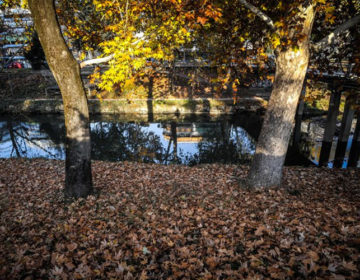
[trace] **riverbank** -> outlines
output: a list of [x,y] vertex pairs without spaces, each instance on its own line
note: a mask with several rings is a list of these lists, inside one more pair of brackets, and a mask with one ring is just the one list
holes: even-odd
[[[86,81],[87,77],[86,74],[83,78],[88,96],[89,111],[91,115],[102,114],[135,114],[139,116],[166,114],[189,115],[191,114],[202,115],[206,114],[211,116],[222,115],[229,115],[241,111],[248,111],[260,113],[264,112],[270,93],[269,89],[262,88],[252,89],[243,89],[238,98],[235,99],[228,95],[219,96],[212,92],[206,93],[206,86],[191,94],[182,94],[189,91],[189,86],[184,80],[180,85],[174,86],[178,89],[172,91],[167,87],[162,87],[157,83],[161,83],[165,78],[161,78],[155,79],[153,89],[147,89],[141,86],[132,93],[124,93],[120,95],[117,93],[101,93],[96,91],[95,86]],[[0,106],[0,114],[56,114],[63,113],[63,104],[60,92],[51,74],[48,70],[38,71],[6,71],[0,74],[0,82],[2,85],[0,89],[0,96],[2,99]]]
[[[140,81],[135,87],[124,92],[102,92],[93,84],[89,83],[90,68],[82,71],[82,77],[88,98],[90,114],[136,114],[140,116],[150,114],[206,114],[212,116],[224,114],[231,114],[241,111],[249,111],[259,113],[264,113],[271,91],[271,86],[262,84],[239,88],[235,95],[219,84],[212,82],[214,73],[207,73],[211,70],[204,70],[204,73],[196,73],[195,85],[192,70],[179,69],[175,74],[158,73],[151,84],[148,80]],[[2,101],[0,105],[0,113],[7,114],[42,114],[63,113],[63,106],[60,91],[50,71],[46,70],[36,71],[28,69],[8,69],[0,72],[0,97]],[[306,105],[304,114],[311,116],[324,114],[324,111]]]
[[65,203],[62,194],[64,175],[64,162],[39,159],[0,159],[0,279],[49,279],[111,279],[216,279],[220,278],[235,279],[247,278],[258,279],[265,277],[276,279],[296,278],[339,279],[355,279],[360,277],[360,170],[352,169],[347,170],[316,168],[287,167],[284,171],[283,189],[278,190],[250,191],[239,188],[238,179],[246,176],[249,167],[230,165],[202,165],[191,168],[177,165],[162,166],[153,164],[93,162],[93,179],[96,192],[94,196],[71,203]]
[[[89,99],[88,101],[90,114],[136,114],[141,115],[170,114],[186,115],[193,114],[207,114],[211,116],[227,114],[233,114],[240,111],[259,112],[264,112],[267,102],[264,98],[256,96],[244,96],[234,101],[232,98],[220,98],[216,99],[210,98],[184,99],[134,99],[130,100],[126,99]],[[35,99],[20,98],[18,99],[3,99],[0,105],[0,113],[7,114],[50,114],[63,113],[63,104],[61,99],[57,98]]]

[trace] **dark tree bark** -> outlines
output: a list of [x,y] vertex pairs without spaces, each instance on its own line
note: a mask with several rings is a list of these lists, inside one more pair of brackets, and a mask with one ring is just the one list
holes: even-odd
[[307,70],[309,58],[309,40],[315,15],[314,7],[310,4],[306,9],[302,9],[302,16],[304,19],[302,27],[302,34],[304,39],[299,43],[299,49],[296,51],[290,48],[278,52],[276,58],[276,70],[273,88],[256,148],[256,150],[248,177],[248,183],[250,187],[259,187],[280,186],[282,175],[282,171],[291,134],[294,124],[294,119],[299,98]]
[[68,48],[62,35],[55,11],[55,5],[53,0],[29,0],[29,5],[34,21],[35,28],[37,32],[48,63],[61,91],[64,107],[66,134],[66,168],[65,195],[73,198],[84,197],[92,193],[91,160],[91,148],[88,106],[85,92],[80,75],[80,68],[77,62]]

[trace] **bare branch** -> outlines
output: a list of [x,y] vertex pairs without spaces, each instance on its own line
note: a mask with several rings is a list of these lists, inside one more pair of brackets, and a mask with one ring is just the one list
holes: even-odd
[[109,61],[114,58],[114,54],[111,54],[111,55],[104,57],[93,59],[87,60],[80,63],[80,68],[82,68],[86,66],[91,65],[105,63]]
[[250,10],[267,24],[272,30],[276,30],[276,28],[271,18],[265,14],[258,8],[249,3],[245,0],[239,0],[240,4],[241,3]]
[[[112,59],[114,58],[114,54],[111,54],[111,55],[104,57],[93,59],[87,60],[80,63],[80,68],[82,68],[89,65],[99,64],[108,62]],[[139,42],[143,40],[143,38],[141,38],[131,43],[131,45],[135,45],[139,43]],[[150,35],[153,34],[152,32]]]
[[316,43],[314,44],[315,50],[319,50],[321,48],[326,47],[334,43],[337,37],[342,33],[360,22],[360,14],[359,14],[340,25],[332,32],[322,39]]

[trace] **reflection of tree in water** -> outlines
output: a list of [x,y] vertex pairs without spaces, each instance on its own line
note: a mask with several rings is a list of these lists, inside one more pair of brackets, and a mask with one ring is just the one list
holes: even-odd
[[209,134],[207,135],[203,141],[198,143],[198,153],[191,155],[185,155],[185,163],[192,166],[193,165],[209,163],[234,163],[248,163],[255,149],[255,141],[250,137],[246,131],[239,127],[235,127],[225,120],[219,124],[219,128],[214,130]]
[[[218,123],[178,123],[174,122],[160,124],[166,131],[167,143],[162,141],[158,134],[161,130],[152,132],[146,125],[133,123],[120,123],[98,122],[91,124],[92,149],[92,158],[96,160],[123,161],[131,161],[167,164],[180,163],[192,165],[206,163],[242,163],[248,160],[250,152],[254,150],[254,143],[245,130],[226,121]],[[64,159],[65,128],[62,120],[48,120],[39,122],[11,120],[0,122],[0,157],[43,157],[57,159]],[[181,145],[187,144],[189,139],[202,138],[202,142],[195,144],[191,142],[191,152],[184,154]]]
[[31,123],[12,120],[10,120],[0,123],[0,143],[2,147],[0,151],[2,156],[11,157],[37,157],[41,155],[50,158],[59,159],[63,158],[63,150],[59,141],[51,141],[45,130],[37,123]]
[[65,143],[65,125],[63,121],[60,122],[56,121],[58,122],[53,122],[49,123],[49,122],[40,123],[40,131],[43,133],[47,134],[49,139],[51,139],[52,142],[57,145],[61,145],[61,144]]
[[[178,150],[177,152],[178,146],[178,142],[177,127],[178,127],[177,123],[173,121],[173,122],[170,123],[170,135],[168,144],[165,155],[164,156],[163,164],[170,164],[168,163],[175,164],[179,164],[183,163],[181,159],[178,156]],[[172,153],[170,149],[172,145]],[[166,124],[163,126],[166,127]]]
[[101,122],[92,124],[91,132],[92,148],[92,159],[99,160],[122,161],[135,161],[149,163],[162,162],[163,158],[164,150],[160,142],[160,138],[153,133],[142,130],[142,126],[138,124],[128,123],[108,123]]

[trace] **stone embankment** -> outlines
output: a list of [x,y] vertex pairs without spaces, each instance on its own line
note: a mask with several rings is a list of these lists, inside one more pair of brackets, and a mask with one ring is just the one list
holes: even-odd
[[[238,111],[250,111],[254,112],[263,111],[267,103],[270,93],[270,88],[247,88],[241,89],[237,96],[236,100],[229,98],[218,98],[213,94],[206,94],[204,89],[204,93],[200,92],[188,96],[185,94],[187,82],[183,85],[177,86],[176,94],[170,98],[167,92],[154,93],[149,100],[145,97],[126,98],[121,99],[119,98],[105,97],[101,100],[93,97],[92,90],[87,77],[90,72],[84,72],[82,75],[87,94],[89,92],[89,109],[91,114],[137,114],[141,115],[156,114],[207,114],[211,115],[232,114]],[[35,71],[30,70],[28,71],[5,71],[0,73],[0,81],[2,85],[0,88],[0,97],[2,101],[0,105],[0,113],[9,113],[13,114],[22,113],[38,113],[43,114],[63,112],[63,105],[59,89],[49,70]]]
[[[228,114],[232,114],[238,111],[249,111],[256,112],[264,110],[267,102],[265,98],[256,96],[246,96],[235,101],[231,98],[213,99],[139,99],[132,100],[122,99],[106,99],[102,100],[94,99],[89,99],[89,110],[91,114],[150,114],[207,114],[211,115]],[[63,113],[63,105],[61,99],[55,99],[10,99],[2,100],[0,107],[0,113]]]

